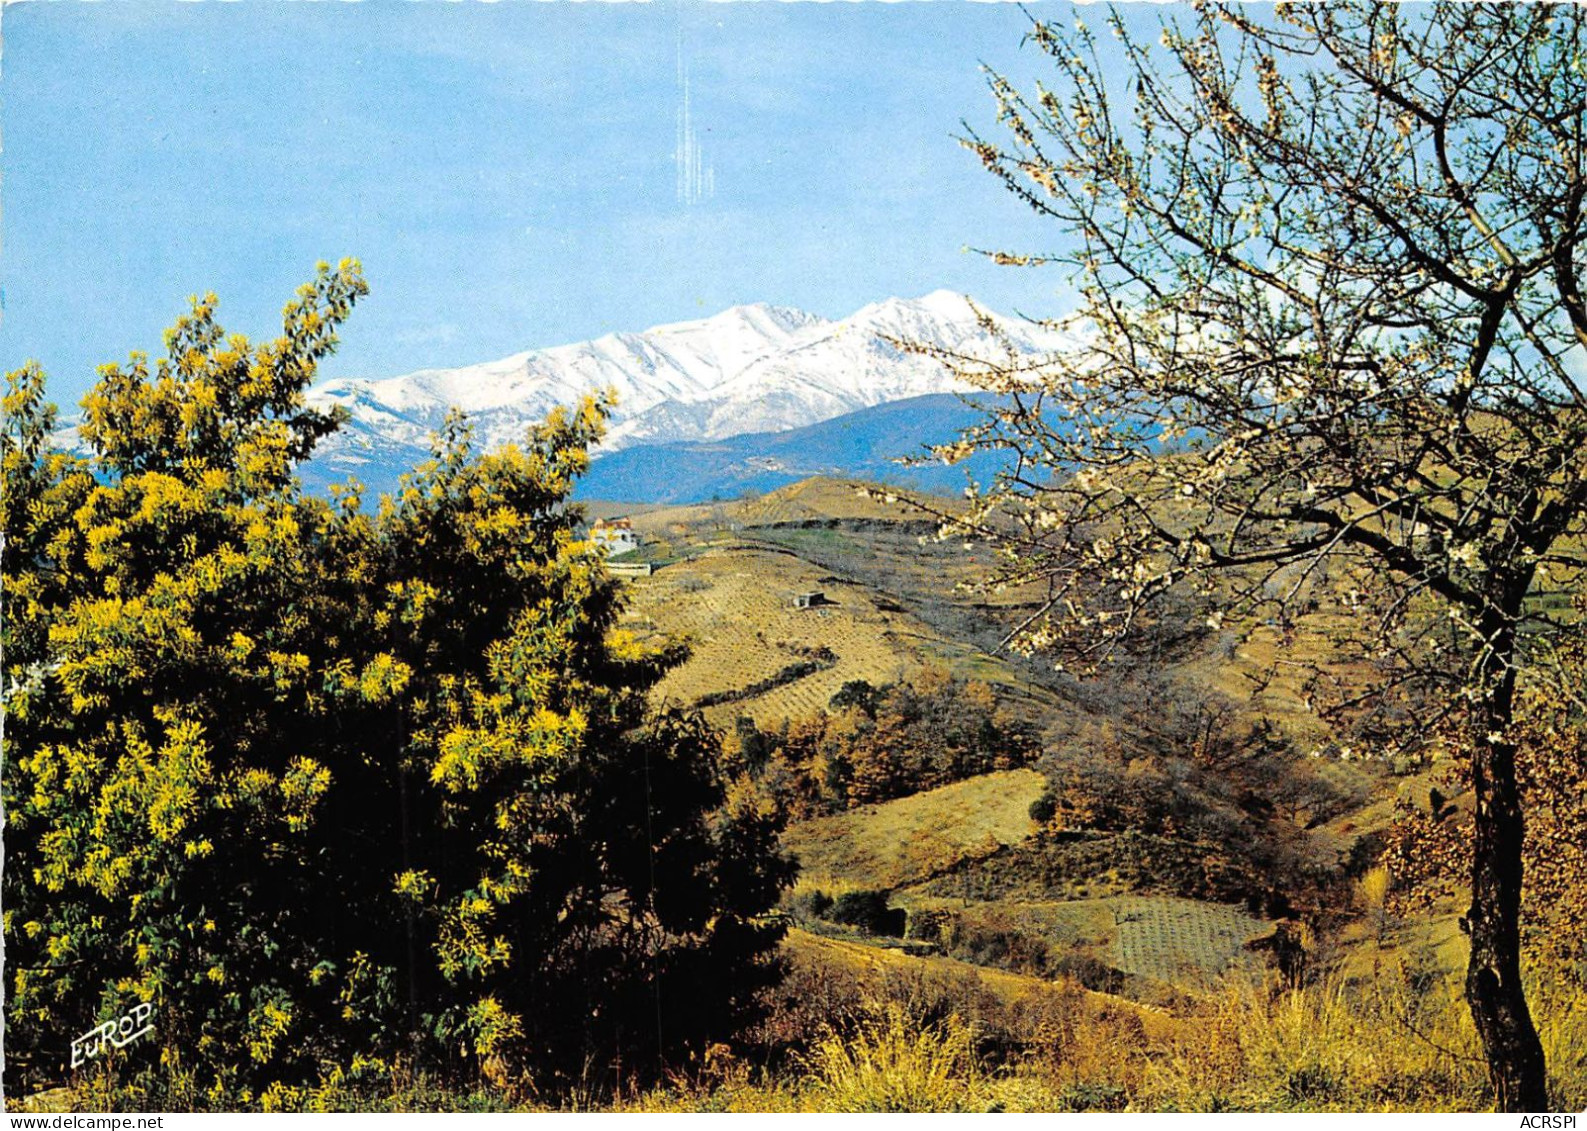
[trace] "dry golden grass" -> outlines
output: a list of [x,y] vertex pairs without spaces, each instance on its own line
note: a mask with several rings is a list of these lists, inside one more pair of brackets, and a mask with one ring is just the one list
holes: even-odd
[[[950,994],[968,1007],[936,1018],[920,1014],[876,973],[877,966],[924,962],[807,936],[789,941],[800,962],[819,961],[826,977],[858,983],[871,1002],[859,1023],[831,1030],[814,1044],[812,1055],[770,1078],[743,1068],[725,1080],[685,1079],[644,1097],[637,1106],[650,1111],[989,1111],[1491,1111],[1484,1065],[1459,988],[1445,980],[1428,981],[1400,963],[1386,966],[1370,979],[1335,976],[1298,990],[1251,983],[1229,985],[1173,1016],[1141,1007],[1123,1008],[1115,999],[1010,975],[961,983]],[[1587,1043],[1587,1013],[1576,985],[1534,970],[1530,983],[1552,1072],[1553,1107],[1575,1111],[1587,1102],[1587,1077],[1579,1052]],[[974,1051],[1015,1023],[1023,1051],[994,1064]],[[1003,1008],[975,1002],[977,990],[1010,995]],[[1051,1007],[1046,1013],[1009,1009],[1016,1001],[1039,1002],[1045,994]]]
[[[634,582],[626,626],[633,630],[692,641],[692,656],[656,688],[656,698],[690,705],[706,695],[745,689],[824,649],[836,656],[834,664],[759,695],[706,709],[707,720],[727,726],[739,715],[753,716],[764,728],[815,714],[848,680],[865,679],[875,683],[905,680],[927,662],[919,643],[940,638],[908,613],[880,609],[866,587],[835,581],[819,568],[789,553],[746,547],[715,549]],[[812,609],[793,608],[795,594],[820,590],[832,604]]]
[[[1142,1034],[1152,1040],[1167,1040],[1184,1032],[1181,1021],[1161,1008],[1090,990],[1069,979],[1045,979],[969,963],[938,955],[912,955],[896,950],[817,935],[796,928],[789,931],[783,947],[785,955],[797,965],[818,970],[823,977],[836,978],[868,987],[888,978],[933,978],[943,984],[975,988],[1005,1006],[1051,1003],[1067,1009],[1079,1008],[1129,1017]],[[974,1008],[967,1005],[963,1012],[974,1021]]]
[[1020,769],[987,774],[900,799],[795,824],[786,831],[783,842],[799,857],[803,875],[829,891],[834,880],[871,889],[894,889],[947,870],[960,860],[976,858],[1026,838],[1033,829],[1029,808],[1045,789],[1045,779],[1036,770]]
[[823,520],[868,520],[905,521],[921,519],[922,512],[912,501],[938,508],[961,508],[960,500],[925,495],[899,488],[889,488],[882,498],[871,497],[866,488],[871,486],[858,481],[813,477],[736,505],[732,513],[735,520],[747,525]]
[[819,1042],[806,1059],[802,1082],[818,1110],[837,1112],[970,1112],[987,1110],[989,1098],[986,1078],[974,1047],[974,1031],[955,1014],[934,1026],[917,1024],[896,1005],[846,1039],[835,1032]]
[[[1373,978],[1384,969],[1414,962],[1452,982],[1463,976],[1469,952],[1469,943],[1459,925],[1464,909],[1400,920],[1385,913],[1382,907],[1363,906],[1361,917],[1340,930],[1335,940],[1340,973],[1347,978]],[[1365,903],[1371,899],[1370,891],[1357,891],[1357,900]]]

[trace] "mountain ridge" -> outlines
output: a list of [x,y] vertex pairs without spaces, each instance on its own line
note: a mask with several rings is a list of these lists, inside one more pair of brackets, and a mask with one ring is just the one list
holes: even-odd
[[997,453],[980,452],[953,466],[940,461],[905,464],[907,457],[928,457],[928,445],[947,443],[981,420],[994,401],[991,397],[932,394],[878,405],[795,429],[772,433],[749,433],[720,440],[632,446],[594,461],[575,489],[575,498],[639,504],[691,504],[767,492],[814,477],[857,479],[934,494],[950,494],[962,489],[970,478],[985,484],[1008,460]]
[[[1040,355],[1072,346],[1076,335],[984,311],[966,296],[942,289],[916,299],[885,298],[837,320],[765,303],[736,306],[709,317],[519,353],[471,366],[424,370],[386,379],[342,378],[323,382],[310,391],[310,400],[322,407],[341,406],[349,412],[349,422],[320,445],[308,478],[327,484],[354,474],[372,488],[389,489],[399,474],[429,457],[429,438],[453,405],[468,413],[478,444],[488,449],[516,439],[554,407],[599,389],[613,389],[617,398],[597,462],[635,446],[722,441],[734,436],[785,432],[886,403],[967,390],[940,362],[892,343],[901,341],[989,356],[1006,346],[1023,355]],[[1003,336],[989,334],[978,311],[992,319]]]

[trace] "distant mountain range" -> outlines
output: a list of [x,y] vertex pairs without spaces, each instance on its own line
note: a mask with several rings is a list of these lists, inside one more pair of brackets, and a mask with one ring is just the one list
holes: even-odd
[[917,300],[887,299],[834,322],[791,308],[763,305],[739,306],[709,318],[522,353],[495,362],[384,379],[341,379],[323,382],[309,394],[317,404],[345,406],[351,421],[322,444],[304,477],[315,488],[354,475],[373,490],[390,490],[400,474],[429,457],[428,439],[453,405],[468,413],[478,443],[488,448],[516,439],[551,409],[595,389],[613,388],[618,397],[609,432],[579,495],[633,501],[696,501],[779,485],[816,473],[884,479],[925,489],[957,488],[964,483],[963,468],[902,470],[890,461],[896,456],[919,454],[924,444],[950,441],[976,414],[950,394],[962,388],[939,362],[893,345],[889,338],[994,357],[1009,349],[1035,357],[1074,347],[1074,336],[994,314],[1004,341],[986,332],[967,297],[940,290]]
[[966,485],[968,474],[984,484],[1005,462],[994,453],[980,453],[953,466],[937,461],[909,467],[898,462],[905,456],[927,456],[926,445],[948,443],[983,418],[987,397],[964,398],[953,394],[933,394],[883,404],[796,429],[747,434],[716,441],[688,441],[633,446],[595,460],[575,490],[575,498],[643,503],[693,503],[735,498],[749,492],[767,492],[813,476],[854,478],[938,494],[956,493]]

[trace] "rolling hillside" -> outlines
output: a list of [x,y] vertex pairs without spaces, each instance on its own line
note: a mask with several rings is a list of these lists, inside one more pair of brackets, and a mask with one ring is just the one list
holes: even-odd
[[[655,638],[687,638],[694,653],[657,688],[657,700],[701,706],[712,722],[730,730],[741,716],[766,729],[822,711],[845,682],[908,682],[929,665],[990,685],[1000,700],[1039,725],[1046,751],[1035,768],[995,772],[889,801],[792,824],[784,839],[803,867],[798,892],[879,892],[908,918],[911,949],[1024,972],[1057,971],[1145,1001],[1205,990],[1230,971],[1250,973],[1263,965],[1244,943],[1273,929],[1274,921],[1237,903],[1243,899],[1288,914],[1282,891],[1305,883],[1293,869],[1332,870],[1391,817],[1394,781],[1370,766],[1306,757],[1328,734],[1305,708],[1297,680],[1284,674],[1252,698],[1253,682],[1273,655],[1264,637],[1232,651],[1215,632],[1151,669],[1154,680],[1131,691],[1131,675],[1093,686],[997,649],[998,638],[1034,597],[1017,591],[989,595],[966,587],[991,565],[985,547],[937,541],[928,508],[953,508],[953,501],[896,488],[879,497],[854,480],[818,476],[735,501],[626,508],[658,571],[631,582],[627,626]],[[1059,834],[1032,819],[1032,804],[1071,772],[1125,773],[1132,760],[1163,805],[1182,814],[1157,832],[1080,830]],[[1204,695],[1227,695],[1226,733],[1270,721],[1296,745],[1248,770],[1238,762],[1191,769],[1173,718]],[[792,904],[802,923],[860,944],[896,945],[806,915],[799,894]],[[1323,619],[1297,626],[1306,653],[1324,655],[1335,625]],[[826,603],[806,610],[793,607],[796,594],[820,591]],[[1125,754],[1097,748],[1116,732]],[[602,502],[608,517],[625,508]]]
[[[864,585],[847,582],[788,551],[735,540],[712,546],[690,559],[633,582],[628,628],[691,641],[692,657],[664,680],[655,693],[663,699],[704,707],[707,718],[721,726],[744,714],[766,725],[819,712],[846,682],[862,679],[880,683],[905,679],[926,664],[958,651],[955,643]],[[794,608],[796,595],[820,591],[825,602],[814,608]],[[790,679],[782,673],[801,671]]]

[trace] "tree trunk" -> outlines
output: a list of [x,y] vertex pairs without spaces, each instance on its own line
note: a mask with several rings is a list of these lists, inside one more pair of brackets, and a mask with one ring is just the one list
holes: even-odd
[[[1466,920],[1471,949],[1464,992],[1487,1059],[1498,1109],[1507,1113],[1547,1110],[1546,1068],[1541,1043],[1529,1012],[1520,975],[1520,910],[1522,883],[1523,820],[1515,764],[1515,746],[1507,739],[1513,710],[1515,676],[1509,663],[1511,648],[1497,648],[1502,664],[1477,715],[1472,756],[1472,777],[1476,803],[1471,906]],[[1502,629],[1497,635],[1508,644],[1508,633]]]
[[[416,1069],[421,1046],[418,1006],[418,941],[414,906],[412,898],[404,897],[407,977],[407,1006],[410,1049]],[[405,873],[412,869],[412,837],[407,763],[405,755],[398,765],[402,869]]]

